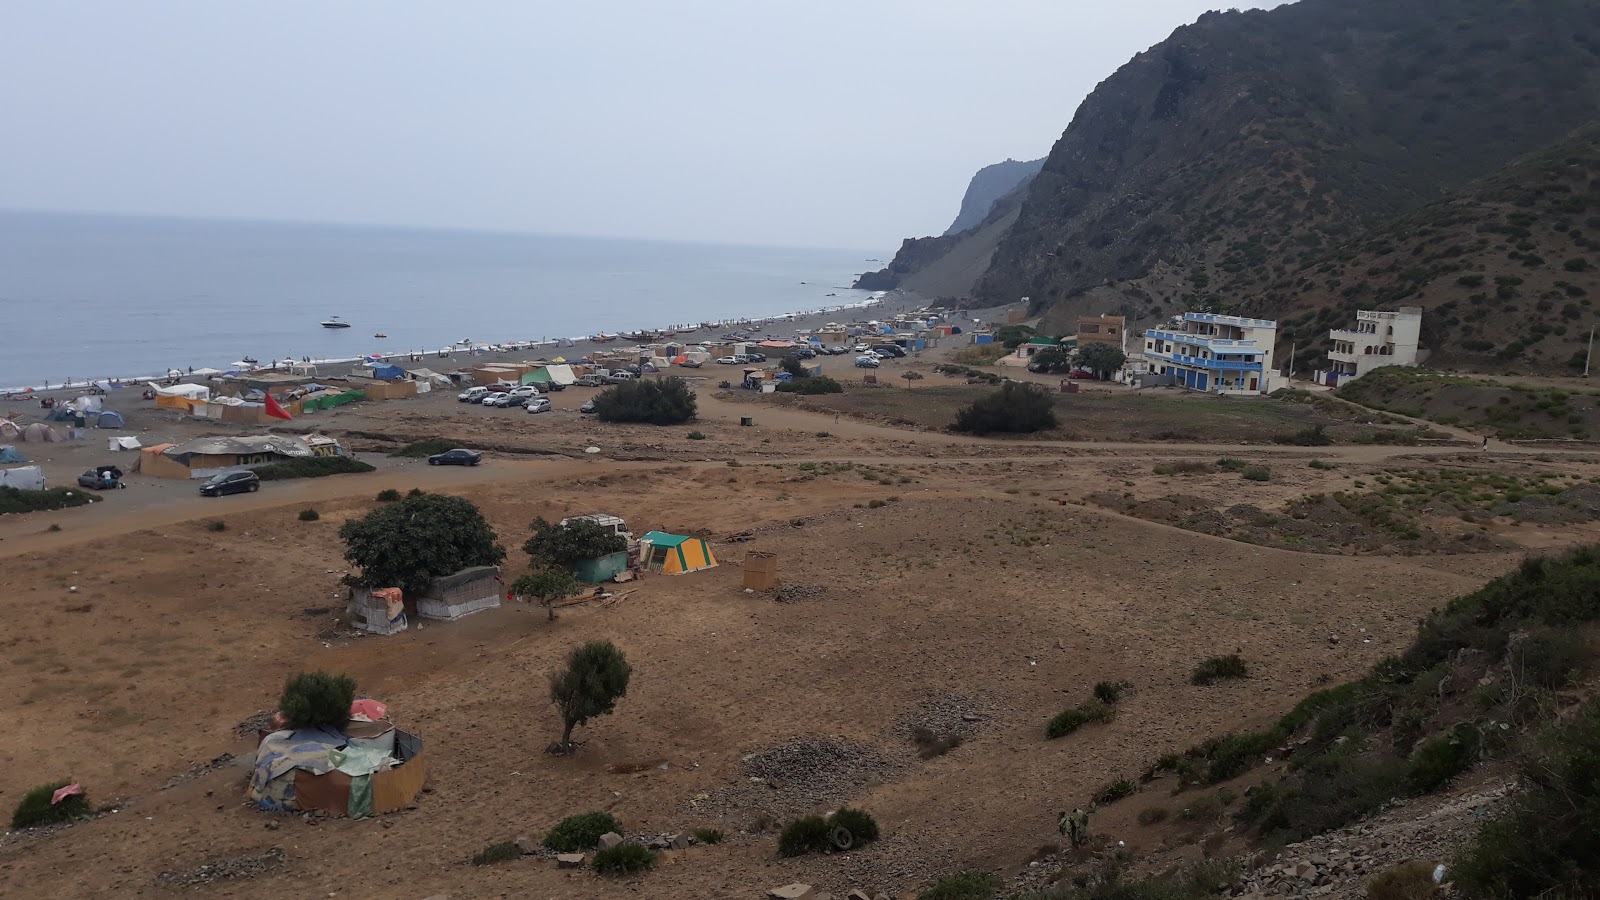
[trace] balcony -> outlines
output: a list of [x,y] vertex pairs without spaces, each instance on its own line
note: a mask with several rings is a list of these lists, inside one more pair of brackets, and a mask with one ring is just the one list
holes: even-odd
[[1220,371],[1262,371],[1262,363],[1196,357],[1178,354],[1172,354],[1169,358],[1174,363],[1201,369]]
[[1158,329],[1145,330],[1145,336],[1149,338],[1204,347],[1219,352],[1242,353],[1250,352],[1261,353],[1258,342],[1251,340],[1237,340],[1213,338],[1208,336]]
[[1377,339],[1376,332],[1344,329],[1332,329],[1329,336],[1334,340],[1342,340],[1358,344],[1365,343],[1374,343]]

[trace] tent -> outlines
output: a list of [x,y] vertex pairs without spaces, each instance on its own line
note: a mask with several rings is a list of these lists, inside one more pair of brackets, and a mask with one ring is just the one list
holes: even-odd
[[8,445],[0,446],[0,463],[27,463],[29,460],[19,451],[14,446]]
[[645,546],[641,554],[649,571],[667,574],[682,574],[712,567],[718,565],[708,542],[698,538],[652,531],[641,537],[641,544]]
[[172,386],[159,386],[155,388],[158,406],[189,410],[195,402],[207,402],[210,398],[210,389],[203,386],[192,384],[179,384]]
[[42,469],[38,466],[23,466],[9,469],[0,469],[0,486],[5,486],[23,490],[45,490],[45,480]]
[[102,411],[99,417],[96,427],[103,429],[121,429],[127,427],[124,418],[119,412],[112,410]]
[[60,433],[42,423],[32,423],[22,430],[21,437],[24,442],[58,442],[63,439]]
[[403,378],[406,375],[404,369],[396,365],[390,364],[380,363],[372,365],[372,377],[377,379],[389,381]]
[[221,370],[207,367],[198,369],[191,370],[190,374],[195,376],[206,377],[216,376],[224,374]]
[[22,428],[14,422],[8,419],[0,418],[0,439],[17,440],[21,439]]
[[140,441],[137,437],[127,436],[113,436],[108,438],[108,449],[114,451],[135,450],[141,447]]

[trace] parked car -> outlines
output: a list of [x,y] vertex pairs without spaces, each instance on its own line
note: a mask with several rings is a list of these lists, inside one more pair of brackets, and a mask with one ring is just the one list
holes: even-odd
[[802,347],[793,351],[795,356],[800,359],[811,359],[817,357],[817,352],[813,349]]
[[453,465],[476,466],[481,460],[482,456],[481,452],[463,448],[455,448],[439,454],[432,455],[427,458],[429,465]]
[[1097,379],[1097,374],[1093,371],[1081,369],[1071,371],[1069,378],[1080,379]]
[[907,355],[904,349],[897,345],[893,344],[884,343],[872,345],[871,350],[875,352],[883,353],[887,353],[896,358],[904,357]]
[[717,359],[716,362],[723,365],[735,365],[741,363],[742,360],[737,356],[726,356]]
[[482,401],[482,405],[488,407],[501,408],[505,408],[511,405],[519,397],[508,392],[488,395],[486,399]]
[[765,354],[757,352],[746,355],[746,362],[765,362],[768,358]]
[[870,355],[864,355],[856,358],[854,364],[856,367],[867,368],[877,368],[881,365],[881,361],[878,357]]
[[881,350],[872,350],[867,353],[882,360],[889,360],[895,358],[894,354]]
[[559,382],[545,382],[537,383],[541,393],[547,393],[565,390],[567,386]]
[[540,392],[539,387],[532,384],[515,387],[509,393],[510,396],[521,397],[525,398],[536,395]]
[[527,399],[525,408],[528,413],[537,413],[550,411],[552,408],[551,402],[546,398],[541,396]]
[[221,496],[227,494],[254,492],[260,489],[260,478],[252,471],[235,471],[218,474],[200,485],[199,492],[201,496]]
[[481,386],[473,386],[458,394],[458,402],[478,402],[489,393],[488,388]]
[[620,371],[614,370],[605,377],[606,383],[611,384],[617,384],[638,379],[636,374],[624,370]]
[[515,386],[504,383],[498,383],[486,386],[487,390],[494,393],[506,393],[512,390]]
[[123,474],[121,470],[114,466],[100,466],[86,471],[77,478],[77,483],[81,487],[97,490],[103,490],[121,487],[120,480]]
[[591,414],[595,412],[595,404],[593,400],[589,400],[579,407],[579,412],[585,414]]
[[701,361],[693,359],[686,359],[680,366],[686,368],[699,368],[703,365]]
[[575,380],[575,386],[590,387],[598,387],[603,385],[604,381],[600,376],[591,374],[586,374],[579,377]]

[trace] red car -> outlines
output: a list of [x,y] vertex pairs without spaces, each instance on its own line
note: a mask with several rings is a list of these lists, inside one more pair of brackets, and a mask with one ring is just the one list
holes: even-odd
[[1080,379],[1097,379],[1097,375],[1091,371],[1079,369],[1070,372],[1069,378]]

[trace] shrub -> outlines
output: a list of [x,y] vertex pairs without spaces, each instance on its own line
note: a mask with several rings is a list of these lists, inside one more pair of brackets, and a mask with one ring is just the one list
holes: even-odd
[[206,527],[208,531],[220,533],[226,530],[226,525],[224,521],[218,520],[207,523]]
[[611,387],[594,396],[593,401],[596,415],[601,421],[620,423],[640,423],[660,425],[675,425],[687,422],[695,418],[697,411],[695,395],[679,377],[654,380],[625,382]]
[[1326,434],[1326,427],[1321,424],[1315,424],[1291,433],[1279,433],[1272,438],[1274,442],[1280,444],[1289,444],[1301,446],[1325,446],[1332,443],[1332,438]]
[[1248,676],[1247,667],[1243,660],[1235,653],[1223,656],[1213,656],[1200,663],[1192,673],[1191,682],[1196,685],[1208,685],[1220,679],[1237,678],[1244,678]]
[[472,858],[472,864],[480,866],[517,859],[523,855],[521,850],[515,842],[505,841],[488,845]]
[[687,438],[690,440],[706,440],[706,435],[696,429],[696,431],[692,431],[687,434]]
[[565,817],[543,839],[544,846],[559,853],[582,852],[596,848],[602,835],[612,832],[623,834],[621,827],[609,813],[596,811]]
[[1308,464],[1310,468],[1321,470],[1330,470],[1334,468],[1334,465],[1319,459],[1314,459]]
[[1168,476],[1176,474],[1176,467],[1169,465],[1156,465],[1153,469],[1153,473],[1159,475]]
[[313,508],[306,508],[299,511],[298,518],[301,521],[317,521],[321,518],[319,512]]
[[1267,481],[1271,479],[1270,468],[1263,466],[1249,466],[1242,471],[1242,477],[1247,480],[1258,481]]
[[794,820],[785,827],[779,837],[778,848],[780,855],[786,857],[795,857],[814,852],[826,852],[831,846],[829,835],[830,829],[826,820],[819,816],[812,815]]
[[0,514],[55,510],[80,506],[94,502],[82,489],[56,487],[43,490],[24,490],[7,485],[0,485]]
[[1056,427],[1058,422],[1054,414],[1052,397],[1047,393],[1031,385],[1019,382],[1007,382],[997,391],[977,400],[958,411],[952,427],[955,431],[971,433],[980,436],[992,433],[1030,433]]
[[1139,811],[1135,818],[1139,825],[1148,827],[1166,821],[1170,814],[1165,807],[1150,807]]
[[724,839],[725,835],[720,829],[709,828],[701,828],[693,830],[693,836],[698,843],[706,845],[713,845],[721,843]]
[[1572,258],[1564,261],[1563,266],[1565,270],[1573,272],[1580,272],[1587,271],[1590,266],[1586,258]]
[[656,854],[644,846],[634,843],[623,843],[614,847],[597,852],[594,856],[592,865],[596,872],[603,875],[621,875],[650,870],[655,865]]
[[1434,883],[1432,875],[1433,865],[1422,861],[1411,861],[1387,869],[1377,875],[1368,884],[1366,900],[1428,900],[1439,895],[1438,888]]
[[1003,886],[1003,882],[994,874],[977,870],[968,870],[957,874],[941,878],[928,888],[917,895],[917,900],[989,900],[995,896]]
[[1102,703],[1108,705],[1117,703],[1125,692],[1131,685],[1127,681],[1117,682],[1102,681],[1095,684],[1093,691],[1095,698]]
[[918,750],[919,757],[923,759],[930,759],[943,755],[961,744],[962,740],[961,735],[953,733],[941,736],[932,729],[925,726],[917,726],[912,731],[912,739]]
[[[855,808],[843,807],[831,815],[827,821],[830,841],[836,849],[845,850],[860,846],[877,840],[880,834],[878,825],[870,814],[863,810]],[[848,834],[841,833],[840,829],[844,830]]]
[[827,376],[806,376],[779,382],[775,388],[777,392],[790,393],[805,395],[817,395],[843,393],[844,388],[837,380]]
[[288,679],[279,700],[279,709],[292,729],[312,729],[327,726],[342,728],[349,721],[351,705],[355,699],[356,683],[345,675],[332,675],[319,671],[298,674]]
[[591,641],[573,649],[567,658],[565,668],[549,675],[549,696],[561,715],[564,729],[560,743],[570,747],[572,732],[576,726],[586,724],[589,719],[614,712],[616,700],[626,696],[632,670],[623,653],[609,641]]
[[1477,758],[1481,739],[1476,728],[1470,725],[1459,725],[1449,733],[1429,740],[1416,749],[1409,763],[1406,780],[1415,793],[1430,793],[1444,787],[1458,775],[1470,768]]
[[254,471],[261,480],[266,481],[299,478],[315,478],[338,474],[371,472],[375,470],[374,465],[346,456],[298,458],[256,467]]
[[1092,798],[1095,803],[1101,805],[1107,805],[1130,796],[1138,790],[1136,783],[1128,778],[1120,778],[1104,785],[1096,791]]
[[397,502],[401,500],[401,495],[396,489],[386,489],[377,493],[376,500],[379,502]]
[[77,794],[66,797],[59,803],[51,803],[55,791],[68,785],[69,781],[59,781],[35,788],[27,792],[13,812],[11,823],[13,829],[42,826],[90,817],[91,811],[86,794]]
[[1248,465],[1245,461],[1231,457],[1222,457],[1217,462],[1217,466],[1226,471],[1239,471],[1244,469]]
[[815,433],[815,437],[820,438],[827,438],[831,437],[831,433],[826,431],[820,431]]
[[1098,701],[1091,702],[1063,711],[1050,720],[1046,729],[1047,738],[1056,739],[1070,734],[1086,724],[1107,722],[1114,718],[1115,712],[1114,707]]
[[470,445],[464,444],[444,438],[431,438],[408,444],[393,452],[390,456],[413,458],[421,458],[445,452],[458,447],[470,447]]

